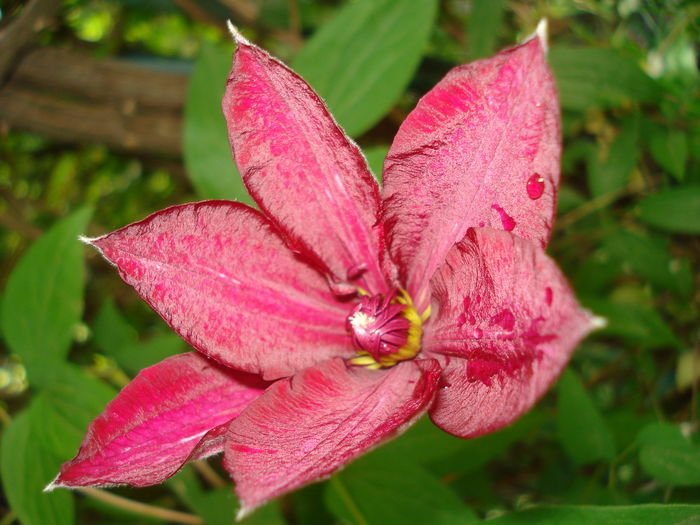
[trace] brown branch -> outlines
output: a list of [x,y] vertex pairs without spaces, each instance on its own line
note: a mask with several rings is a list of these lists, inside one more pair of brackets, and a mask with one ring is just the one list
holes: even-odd
[[236,17],[246,24],[251,25],[256,21],[259,14],[259,9],[255,2],[251,0],[219,0],[221,4],[225,5],[232,13]]
[[61,141],[76,143],[102,143],[119,150],[135,153],[175,156],[181,154],[181,116],[175,112],[157,111],[142,111],[136,112],[120,110],[113,106],[95,102],[75,101],[47,91],[38,91],[10,84],[0,91],[0,123],[26,130]]
[[19,15],[6,27],[0,32],[0,84],[5,80],[22,49],[34,39],[35,34],[47,27],[50,22],[61,6],[61,0],[31,0]]
[[226,31],[226,26],[224,22],[211,15],[204,9],[198,5],[196,1],[190,0],[174,0],[177,6],[190,18],[218,28],[223,31]]
[[61,91],[94,100],[119,102],[122,107],[144,107],[180,109],[186,96],[188,78],[186,74],[158,70],[125,60],[109,59],[96,59],[84,53],[49,47],[45,47],[32,50],[26,54],[12,75],[12,82],[51,91]]
[[62,141],[73,143],[101,143],[115,149],[137,154],[153,154],[177,157],[181,155],[182,110],[186,96],[188,78],[186,74],[157,70],[122,60],[93,58],[78,52],[52,48],[41,48],[28,53],[16,68],[9,81],[0,91],[0,125],[29,131]]

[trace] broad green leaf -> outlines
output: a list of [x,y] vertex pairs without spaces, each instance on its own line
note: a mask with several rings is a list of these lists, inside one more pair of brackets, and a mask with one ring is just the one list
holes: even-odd
[[700,185],[688,185],[664,190],[643,200],[639,205],[640,218],[646,223],[657,228],[674,233],[700,234]]
[[382,146],[374,146],[366,149],[364,153],[371,171],[375,177],[375,178],[381,185],[383,172],[383,164],[389,149],[389,146],[380,145]]
[[30,412],[33,433],[46,449],[62,460],[68,460],[76,454],[90,422],[101,413],[117,392],[105,383],[88,375],[77,367],[65,364],[61,369],[55,381],[48,385],[34,398]]
[[137,343],[137,332],[126,320],[119,311],[114,301],[111,298],[104,301],[96,317],[92,327],[94,341],[101,350],[111,357],[117,358],[123,348]]
[[644,427],[637,438],[640,445],[639,459],[643,470],[657,481],[665,484],[683,486],[691,486],[700,485],[700,446],[693,444],[683,436],[680,429],[676,425],[655,423]]
[[532,508],[516,512],[488,521],[488,525],[514,525],[537,524],[562,525],[637,525],[641,524],[656,525],[696,525],[700,523],[700,505],[671,505],[651,504],[649,505],[619,506],[569,506]]
[[327,507],[323,503],[323,495],[326,489],[326,483],[314,483],[294,492],[291,494],[294,509],[295,523],[298,525],[314,525],[334,523],[334,519]]
[[651,411],[647,412],[638,412],[630,405],[624,405],[618,409],[605,415],[606,422],[611,431],[618,450],[623,450],[636,441],[638,433],[642,428],[656,420],[656,416]]
[[[430,463],[430,471],[442,475],[459,475],[463,476],[484,466],[490,461],[502,455],[516,442],[534,430],[542,426],[549,416],[534,408],[510,425],[498,431],[474,439],[460,440],[462,444],[456,452],[444,457],[439,450],[431,450],[422,452]],[[451,448],[458,446],[452,437],[449,441],[445,436],[440,438],[440,442],[426,443],[426,446],[446,446],[448,442]]]
[[418,466],[404,458],[403,461],[371,454],[351,464],[345,469],[333,476],[327,485],[325,496],[329,509],[340,519],[355,525],[405,525],[409,523],[439,525],[465,525],[476,521],[475,515],[447,486]]
[[652,155],[658,164],[678,181],[682,181],[685,177],[685,167],[688,155],[688,143],[686,134],[680,130],[655,127],[649,143]]
[[667,324],[656,311],[646,306],[638,304],[588,299],[585,304],[596,314],[607,319],[607,325],[599,333],[616,337],[647,348],[674,347],[678,346],[679,342]]
[[441,474],[454,474],[458,472],[470,472],[482,466],[495,457],[499,456],[515,441],[542,423],[542,415],[536,411],[531,411],[511,425],[499,431],[475,439],[462,439],[448,434],[432,423],[429,417],[423,417],[402,435],[386,444],[373,453],[377,456],[395,458],[395,459],[410,458],[411,462],[426,466],[429,470]]
[[370,128],[383,117],[402,94],[418,65],[432,28],[437,6],[437,0],[357,0],[346,3],[332,19],[326,23],[313,35],[293,62],[293,69],[307,81],[327,103],[332,114],[349,135],[357,136]]
[[147,340],[131,347],[124,348],[120,355],[126,369],[136,372],[153,365],[175,354],[183,351],[186,347],[184,341],[175,333],[166,333],[154,336]]
[[639,135],[639,118],[631,118],[624,122],[618,135],[610,145],[606,152],[599,148],[592,150],[588,162],[588,183],[593,198],[624,188],[632,171],[636,166],[639,155],[638,139]]
[[68,491],[56,491],[48,494],[42,493],[43,489],[57,474],[61,461],[38,443],[32,434],[32,427],[29,414],[25,412],[15,418],[10,425],[5,428],[2,439],[2,454],[0,466],[2,472],[3,488],[10,506],[23,525],[68,525],[74,522],[75,517],[73,495]]
[[566,109],[584,111],[594,106],[611,107],[619,106],[626,102],[654,102],[660,94],[660,87],[635,62],[613,49],[575,48],[554,45],[549,51],[549,61],[554,71],[559,89],[562,106]]
[[234,518],[239,507],[239,503],[233,491],[229,486],[207,491],[203,490],[192,468],[187,467],[167,482],[174,491],[190,509],[199,515],[207,525],[230,525],[235,522],[244,525],[284,525],[285,523],[277,502],[273,501],[258,509],[243,520],[236,522]]
[[558,192],[557,201],[557,211],[559,214],[563,214],[581,206],[587,202],[586,197],[576,189],[568,185],[561,185]]
[[21,357],[27,370],[30,383],[40,386],[50,383],[66,357],[71,343],[75,327],[82,317],[84,280],[83,245],[77,238],[83,232],[92,212],[86,208],[76,212],[57,223],[27,250],[10,275],[3,298],[2,318],[3,332],[10,349]]
[[402,435],[386,444],[374,453],[383,456],[391,456],[397,458],[411,458],[411,462],[422,464],[438,461],[445,458],[449,458],[463,449],[469,441],[451,435],[438,428],[427,416],[422,418],[417,422]]
[[96,344],[108,355],[117,361],[120,366],[133,374],[139,371],[183,350],[184,344],[181,338],[175,333],[168,333],[155,336],[145,342],[139,342],[136,332],[119,311],[113,301],[109,299],[104,302],[94,323],[93,332]]
[[558,383],[557,424],[560,443],[569,457],[576,463],[581,465],[603,460],[613,460],[615,453],[615,445],[610,431],[597,407],[574,372],[567,368]]
[[504,0],[474,0],[471,4],[472,8],[468,20],[467,35],[469,39],[469,56],[472,60],[489,56],[493,54],[496,49],[496,45],[499,29],[502,24],[506,1]]
[[682,265],[672,259],[668,250],[668,243],[664,238],[648,234],[644,235],[630,230],[619,228],[606,235],[602,242],[602,249],[607,258],[613,260],[619,264],[622,272],[637,275],[646,279],[657,287],[671,290],[681,294],[689,293],[692,288],[692,279],[682,271]]
[[232,63],[232,50],[230,46],[224,48],[203,43],[192,73],[185,106],[184,135],[184,156],[188,175],[199,196],[204,199],[232,199],[248,203],[252,202],[234,164],[228,138],[227,129],[221,106],[227,78]]

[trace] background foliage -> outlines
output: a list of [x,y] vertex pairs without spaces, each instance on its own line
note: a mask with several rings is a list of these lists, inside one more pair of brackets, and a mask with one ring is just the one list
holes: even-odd
[[[192,74],[184,107],[183,155],[121,154],[98,144],[58,142],[5,125],[0,126],[0,253],[2,269],[0,416],[3,425],[0,470],[5,498],[1,525],[17,520],[25,525],[150,523],[157,522],[232,524],[236,503],[217,461],[187,468],[160,488],[41,493],[62,462],[72,457],[89,422],[135,372],[185,347],[95,253],[87,253],[75,237],[105,233],[171,204],[209,198],[249,200],[235,174],[219,106],[233,47],[222,23],[229,16],[247,36],[290,63],[324,96],[339,121],[364,149],[376,174],[396,129],[419,98],[453,65],[487,55],[528,35],[542,16],[550,18],[550,58],[561,92],[565,148],[559,211],[550,250],[574,285],[582,302],[609,322],[581,345],[559,383],[534,410],[505,430],[474,440],[458,440],[421,421],[401,438],[360,459],[323,484],[313,485],[266,507],[243,522],[253,524],[465,524],[488,518],[495,525],[530,523],[699,523],[700,505],[700,330],[700,84],[697,65],[700,7],[695,2],[651,0],[352,0],[170,1],[65,0],[54,23],[38,36],[36,44],[84,49],[97,58],[117,56],[149,66]],[[2,5],[3,23],[22,13],[22,1]]]

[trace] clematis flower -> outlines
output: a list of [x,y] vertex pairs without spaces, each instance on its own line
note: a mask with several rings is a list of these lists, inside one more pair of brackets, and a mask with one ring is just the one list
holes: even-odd
[[467,439],[502,428],[532,407],[562,370],[577,343],[595,325],[594,318],[579,307],[564,277],[544,251],[551,233],[559,176],[560,126],[557,96],[546,54],[544,25],[533,37],[488,59],[457,67],[424,96],[400,128],[384,164],[381,191],[357,146],[345,135],[311,87],[289,68],[233,31],[237,45],[223,103],[233,155],[258,210],[237,202],[210,201],[171,207],[105,236],[86,240],[117,268],[121,276],[197,351],[174,356],[141,372],[91,425],[76,457],[64,465],[50,488],[127,484],[140,487],[162,482],[189,461],[224,451],[224,467],[232,474],[244,515],[272,498],[329,475],[358,456],[402,432],[427,411],[437,427]]

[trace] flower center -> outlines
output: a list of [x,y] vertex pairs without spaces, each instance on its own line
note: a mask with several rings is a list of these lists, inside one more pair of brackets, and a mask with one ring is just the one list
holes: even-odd
[[362,296],[359,303],[348,316],[347,323],[354,344],[358,351],[358,356],[350,360],[350,364],[361,365],[373,369],[392,366],[400,361],[414,358],[420,350],[423,324],[430,314],[429,308],[421,317],[414,307],[411,298],[404,290],[386,295]]

